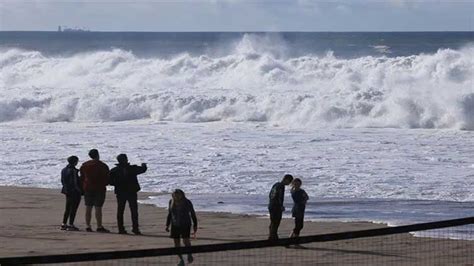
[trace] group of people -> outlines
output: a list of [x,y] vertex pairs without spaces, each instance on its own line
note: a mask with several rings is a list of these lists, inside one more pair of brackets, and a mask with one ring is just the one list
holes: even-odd
[[[61,172],[62,193],[66,195],[66,203],[61,230],[74,231],[80,230],[74,224],[76,213],[83,195],[86,208],[85,219],[87,232],[94,232],[91,225],[92,211],[94,207],[97,226],[96,231],[106,233],[111,232],[102,225],[102,207],[106,198],[106,185],[113,185],[117,201],[117,225],[119,234],[128,234],[124,226],[123,217],[127,201],[130,209],[132,221],[132,232],[137,235],[141,235],[138,214],[137,194],[141,189],[137,176],[147,171],[147,166],[144,162],[139,166],[130,164],[126,154],[118,154],[116,166],[110,170],[108,166],[100,160],[98,149],[91,149],[88,154],[91,159],[83,163],[79,169],[76,168],[80,159],[76,156],[67,157],[68,164]],[[302,182],[299,178],[294,179],[292,175],[286,174],[281,181],[274,184],[269,194],[269,203],[268,208],[270,215],[269,240],[278,240],[278,229],[285,209],[283,204],[284,200],[285,186],[292,184],[291,195],[294,202],[291,215],[295,218],[295,226],[290,237],[298,237],[303,226],[305,207],[309,198],[306,192],[301,188]],[[174,240],[175,247],[180,247],[181,238],[185,246],[190,246],[191,227],[195,235],[198,227],[196,214],[191,201],[187,199],[183,190],[177,189],[172,193],[172,197],[169,203],[168,214],[166,222],[166,230]],[[193,260],[192,254],[188,254],[187,260],[190,264]],[[184,260],[180,254],[180,265],[184,265]]]
[[140,166],[129,164],[127,156],[124,154],[117,155],[117,163],[115,167],[110,170],[106,164],[100,160],[100,156],[98,150],[92,148],[89,152],[90,160],[83,163],[79,170],[76,167],[79,160],[77,156],[71,156],[67,159],[68,165],[63,169],[61,173],[62,193],[66,195],[66,205],[61,230],[76,231],[80,230],[74,224],[76,213],[83,194],[86,210],[85,216],[87,232],[92,232],[91,222],[92,216],[92,209],[95,208],[95,214],[97,225],[96,231],[106,233],[111,232],[102,225],[102,207],[105,201],[106,195],[106,186],[110,184],[115,187],[115,192],[117,200],[117,223],[119,230],[119,234],[128,234],[124,227],[123,217],[126,204],[128,201],[131,213],[133,229],[131,230],[135,234],[140,235],[138,219],[138,215],[137,192],[141,190],[136,176],[143,173],[148,169],[145,163]]
[[[147,171],[147,166],[144,162],[139,166],[130,164],[126,154],[118,154],[116,166],[110,170],[108,166],[100,160],[98,149],[91,149],[88,154],[91,159],[83,163],[79,169],[76,168],[80,159],[76,156],[67,157],[68,164],[61,172],[62,193],[66,196],[66,203],[61,230],[74,231],[80,231],[74,224],[76,213],[83,195],[86,208],[86,232],[93,232],[91,224],[92,211],[94,207],[97,225],[96,232],[108,233],[111,232],[102,225],[102,210],[106,197],[106,185],[113,185],[117,201],[117,225],[119,234],[128,234],[125,228],[123,218],[127,201],[131,212],[132,224],[132,232],[137,235],[142,235],[139,227],[137,194],[141,189],[137,176]],[[198,228],[197,218],[191,201],[187,199],[184,192],[177,188],[172,194],[172,198],[169,203],[168,214],[166,224],[166,230],[174,240],[175,246],[179,248],[181,238],[185,246],[190,246],[190,239],[191,225],[195,234]],[[193,260],[193,255],[189,253],[187,259],[190,264]],[[184,260],[180,254],[180,265],[184,265]]]
[[306,204],[309,199],[309,197],[305,191],[301,188],[302,184],[301,179],[297,178],[294,179],[292,175],[286,174],[281,181],[276,183],[273,185],[269,194],[269,203],[268,208],[270,216],[269,237],[270,240],[274,240],[278,239],[278,230],[285,208],[283,204],[284,202],[284,198],[285,186],[292,185],[291,192],[291,196],[294,202],[292,210],[292,216],[295,222],[295,226],[290,236],[291,237],[298,237],[304,225],[304,216]]

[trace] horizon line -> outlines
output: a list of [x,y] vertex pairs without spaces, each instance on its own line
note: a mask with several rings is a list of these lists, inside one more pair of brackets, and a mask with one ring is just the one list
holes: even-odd
[[446,32],[455,32],[474,33],[474,30],[407,30],[409,31],[391,30],[378,31],[374,30],[354,31],[308,31],[304,30],[300,31],[294,30],[296,31],[276,31],[272,30],[268,31],[139,31],[141,30],[133,31],[127,31],[105,30],[95,30],[73,31],[35,30],[0,30],[0,32],[42,32],[71,33],[416,33],[437,32],[441,33]]

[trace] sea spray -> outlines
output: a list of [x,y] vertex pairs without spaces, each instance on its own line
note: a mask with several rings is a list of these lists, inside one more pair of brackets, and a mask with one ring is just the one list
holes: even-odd
[[261,50],[251,37],[242,39],[231,55],[213,57],[209,55],[194,56],[186,53],[167,59],[157,57],[139,58],[131,52],[118,49],[77,54],[63,57],[43,55],[39,52],[11,49],[0,51],[0,122],[27,120],[48,122],[65,121],[116,121],[148,119],[194,123],[216,121],[268,122],[275,125],[293,127],[372,127],[473,129],[474,89],[472,85],[474,79],[473,46],[458,50],[440,49],[437,53],[395,57],[369,56],[350,59],[339,58],[330,53],[322,56],[310,55],[298,57],[284,57],[285,50],[276,48]]

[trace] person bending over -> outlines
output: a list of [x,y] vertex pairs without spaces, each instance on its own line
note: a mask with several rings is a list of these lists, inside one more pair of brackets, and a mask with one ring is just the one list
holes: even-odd
[[[76,213],[81,200],[82,191],[79,176],[79,171],[76,167],[79,160],[77,156],[71,156],[67,158],[68,164],[61,172],[61,178],[62,188],[61,193],[65,194],[66,198],[65,211],[63,217],[63,221],[60,230],[76,231],[80,230],[74,225]],[[69,218],[69,224],[67,223]]]
[[284,200],[284,196],[285,186],[289,185],[293,181],[293,176],[287,173],[283,178],[281,182],[278,182],[273,185],[271,190],[269,194],[269,203],[268,208],[270,215],[269,238],[270,240],[274,240],[278,239],[278,228],[280,224],[282,218],[282,214],[285,209],[283,204]]
[[89,151],[90,160],[82,164],[80,170],[84,193],[84,199],[86,207],[86,214],[85,218],[87,227],[85,231],[92,232],[91,223],[92,208],[95,207],[95,214],[97,225],[97,232],[109,233],[110,231],[103,227],[102,220],[102,207],[105,201],[106,193],[106,187],[109,182],[109,169],[106,164],[99,160],[100,156],[98,150],[94,149]]
[[138,215],[137,192],[141,189],[136,175],[138,175],[146,172],[147,168],[146,164],[143,162],[141,166],[135,165],[130,165],[126,154],[121,154],[117,156],[118,164],[110,171],[110,184],[113,185],[117,200],[117,223],[119,231],[119,234],[127,234],[124,225],[123,217],[126,203],[128,200],[132,221],[132,232],[137,235],[141,234],[139,228]]
[[[190,240],[191,224],[192,220],[194,235],[197,231],[197,220],[195,212],[193,206],[192,202],[185,197],[185,193],[181,189],[176,189],[172,194],[172,198],[169,203],[169,210],[166,223],[166,231],[169,232],[170,230],[169,228],[171,224],[171,230],[170,237],[174,239],[175,247],[180,247],[180,238],[182,238],[185,246],[187,247],[191,246]],[[191,253],[188,253],[187,257],[188,263],[192,263],[194,259]],[[184,261],[182,255],[178,254],[180,261],[177,265],[184,265]]]

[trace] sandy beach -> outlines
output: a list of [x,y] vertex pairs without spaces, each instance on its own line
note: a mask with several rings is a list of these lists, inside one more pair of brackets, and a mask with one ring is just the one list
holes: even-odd
[[[75,223],[82,231],[76,232],[60,231],[59,227],[64,207],[64,196],[56,189],[47,189],[15,187],[0,187],[0,257],[57,254],[84,253],[91,252],[171,247],[173,242],[165,231],[166,210],[149,205],[140,204],[139,208],[140,216],[140,225],[144,236],[126,235],[118,235],[115,220],[116,202],[113,192],[108,191],[104,211],[104,225],[113,232],[109,234],[97,233],[88,233],[84,231],[84,207],[82,201]],[[454,264],[473,265],[474,241],[450,240],[414,237],[409,234],[392,236],[371,238],[347,241],[338,241],[304,245],[305,249],[282,248],[268,248],[256,250],[225,252],[205,254],[195,254],[196,261],[192,265],[240,265],[255,264],[272,265],[276,264],[287,265],[296,264],[300,265],[329,264],[410,264],[445,265]],[[224,213],[207,213],[198,211],[199,228],[197,238],[192,241],[192,245],[266,239],[267,235],[268,218]],[[309,235],[384,227],[384,225],[361,222],[344,223],[340,222],[307,222],[301,235]],[[280,237],[288,236],[294,223],[289,219],[283,219],[280,229]],[[151,259],[120,260],[125,264],[145,263]],[[175,264],[177,259],[173,257],[161,258],[163,263]],[[130,232],[130,216],[127,208],[125,220],[127,228]],[[145,199],[152,194],[140,192],[140,198]]]

